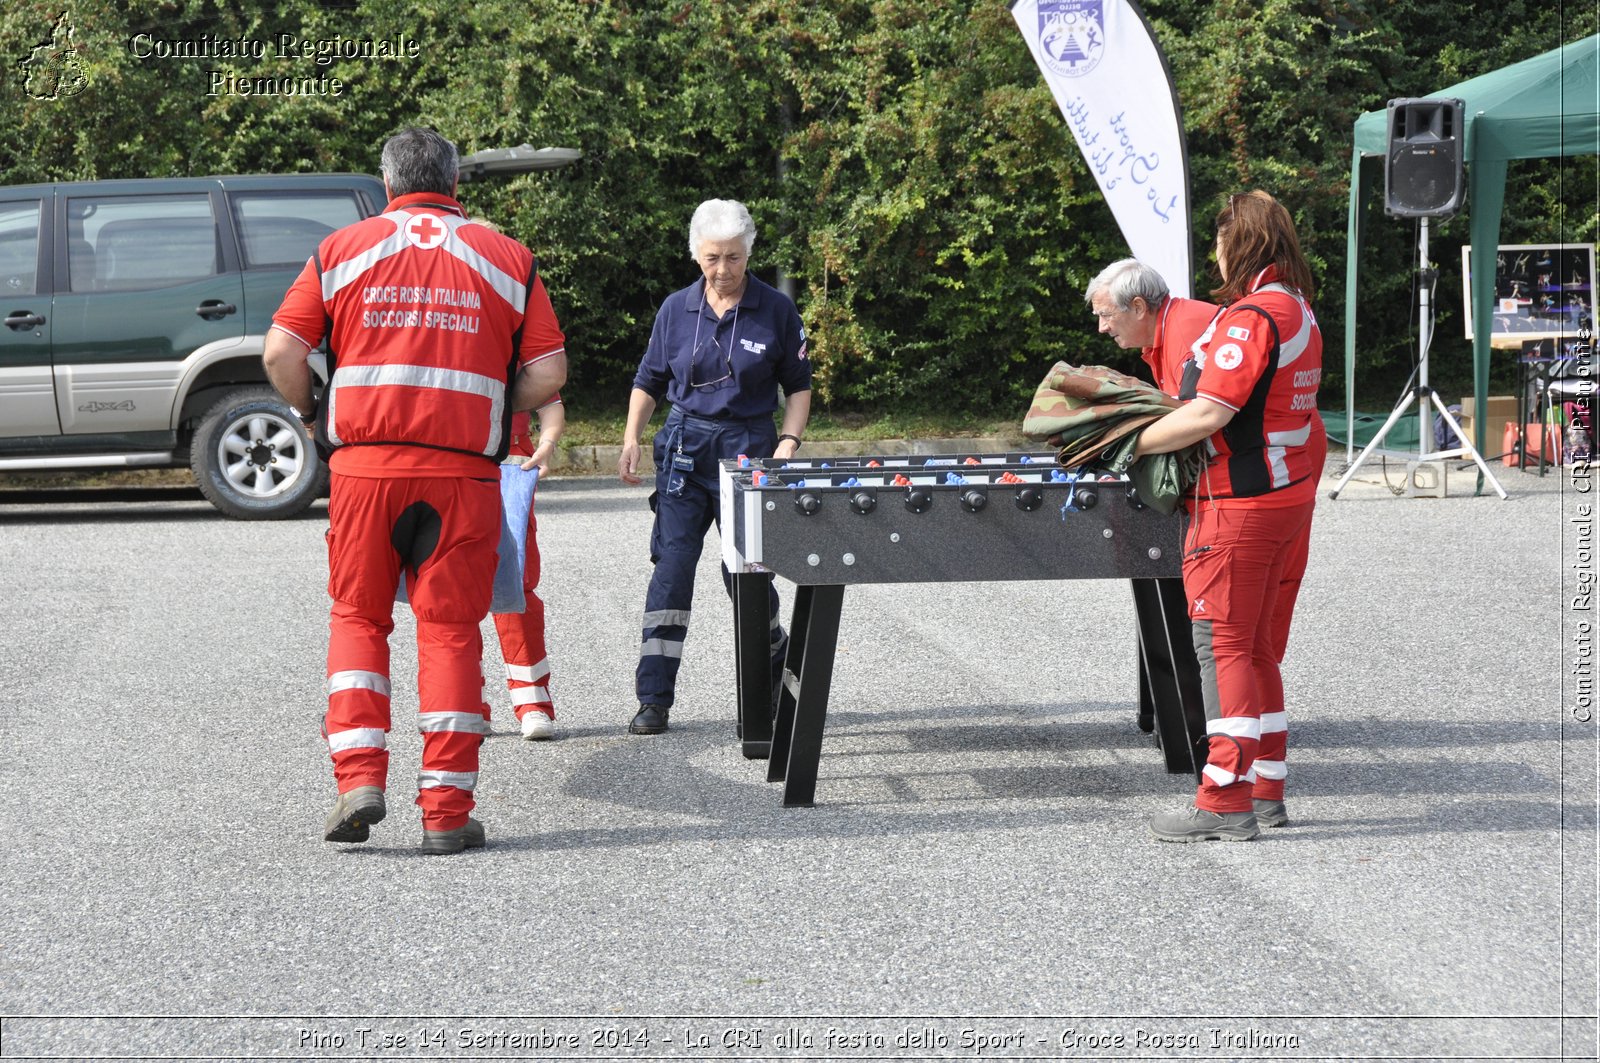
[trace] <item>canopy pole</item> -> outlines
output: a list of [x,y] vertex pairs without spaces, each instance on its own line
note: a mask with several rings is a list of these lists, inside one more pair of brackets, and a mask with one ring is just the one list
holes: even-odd
[[1345,327],[1345,380],[1347,425],[1346,434],[1347,448],[1346,461],[1349,465],[1355,459],[1354,436],[1354,415],[1355,335],[1356,337],[1360,210],[1361,194],[1361,149],[1357,145],[1352,151],[1348,217],[1346,272]]

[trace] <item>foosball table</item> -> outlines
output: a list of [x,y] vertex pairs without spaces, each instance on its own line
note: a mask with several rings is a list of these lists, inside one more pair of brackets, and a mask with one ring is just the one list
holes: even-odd
[[[813,461],[732,459],[721,465],[721,528],[724,562],[733,579],[738,730],[744,757],[768,760],[768,781],[782,782],[785,806],[810,806],[814,799],[845,586],[855,584],[1126,578],[1131,584],[1137,617],[1138,727],[1155,734],[1169,773],[1195,773],[1204,764],[1205,719],[1181,573],[1180,519],[1146,506],[1126,478],[1061,470],[1050,453],[839,457]],[[782,680],[774,697],[766,584],[771,573],[797,584]]]

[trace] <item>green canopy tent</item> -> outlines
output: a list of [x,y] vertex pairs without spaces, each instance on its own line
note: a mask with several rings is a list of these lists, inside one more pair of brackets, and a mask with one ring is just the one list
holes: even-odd
[[[1559,157],[1597,153],[1600,146],[1600,40],[1600,33],[1532,58],[1432,93],[1435,98],[1461,98],[1465,106],[1464,156],[1470,207],[1473,349],[1476,408],[1472,413],[1476,449],[1486,451],[1486,416],[1494,278],[1508,164],[1510,159]],[[1363,198],[1361,158],[1388,153],[1387,110],[1364,113],[1355,123],[1349,203],[1345,323],[1347,415],[1353,430],[1358,273],[1358,235]]]

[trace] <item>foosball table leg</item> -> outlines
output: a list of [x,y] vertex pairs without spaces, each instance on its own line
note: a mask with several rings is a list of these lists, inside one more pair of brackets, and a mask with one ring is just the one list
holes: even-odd
[[1150,670],[1147,662],[1144,660],[1142,645],[1136,645],[1140,660],[1139,675],[1139,704],[1137,720],[1137,726],[1140,731],[1147,734],[1152,733],[1155,728],[1155,698],[1150,677]]
[[747,759],[766,759],[770,753],[772,733],[772,711],[770,665],[770,619],[768,613],[768,588],[771,577],[757,573],[732,575],[735,631],[736,717],[743,756]]
[[1196,774],[1204,767],[1206,752],[1206,725],[1198,662],[1195,655],[1186,598],[1181,578],[1132,579],[1139,636],[1141,722],[1147,699],[1168,772]]
[[813,804],[835,654],[842,610],[843,584],[798,587],[786,669],[793,681],[792,691],[787,681],[780,696],[767,779],[784,782],[784,806],[809,806]]
[[784,782],[787,777],[789,752],[793,732],[800,677],[808,637],[815,586],[799,585],[796,589],[795,599],[788,630],[789,640],[784,664],[783,681],[774,707],[772,744],[768,764],[767,782]]

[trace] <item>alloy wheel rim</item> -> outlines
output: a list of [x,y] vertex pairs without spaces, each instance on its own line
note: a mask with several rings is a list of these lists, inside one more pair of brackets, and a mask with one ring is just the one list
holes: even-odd
[[253,412],[233,420],[223,432],[217,445],[218,466],[229,486],[247,498],[258,500],[278,497],[292,490],[304,472],[307,456],[300,436],[286,419],[269,413]]

